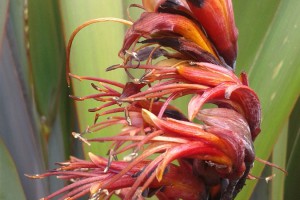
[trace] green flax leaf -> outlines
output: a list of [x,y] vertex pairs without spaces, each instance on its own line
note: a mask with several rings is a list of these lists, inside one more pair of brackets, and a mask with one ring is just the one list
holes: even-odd
[[[249,73],[250,81],[250,85],[257,93],[261,101],[263,117],[262,124],[262,131],[255,142],[255,147],[257,156],[263,159],[267,159],[270,155],[282,129],[289,116],[298,97],[300,92],[300,67],[300,59],[299,55],[300,51],[300,37],[299,33],[300,17],[297,12],[300,8],[300,2],[291,0],[283,1],[277,1],[253,1],[243,4],[236,1],[234,2],[236,13],[237,24],[240,31],[240,42],[238,66],[238,71],[244,70]],[[238,199],[249,199],[257,181],[247,181],[247,185],[238,196]],[[261,175],[264,165],[257,162],[251,173],[257,176]]]
[[[29,44],[27,51],[28,55],[30,76],[33,84],[33,91],[39,126],[39,132],[43,137],[43,147],[47,156],[47,168],[51,169],[55,167],[56,162],[66,159],[66,155],[70,155],[70,135],[71,131],[70,126],[74,118],[70,115],[70,104],[67,98],[67,86],[65,72],[65,44],[62,25],[61,14],[59,10],[59,2],[50,0],[40,1],[34,0],[28,2],[28,30],[27,37]],[[49,187],[52,192],[63,186],[63,182],[51,177]]]
[[5,29],[5,26],[8,14],[8,8],[9,2],[8,0],[4,0],[0,2],[0,43],[1,45]]
[[25,196],[16,168],[15,164],[5,145],[1,139],[0,137],[0,199],[3,200],[9,200],[13,199],[24,200],[26,199]]
[[42,133],[46,136],[48,135],[55,117],[58,111],[58,105],[60,98],[62,87],[66,87],[64,70],[65,62],[65,55],[64,40],[62,32],[60,15],[57,1],[48,0],[44,1],[33,0],[28,2],[28,34],[27,32],[29,42],[27,48],[29,54],[30,68],[30,73],[33,83],[33,87],[37,109],[42,126]]
[[[124,26],[121,24],[113,22],[106,22],[102,23],[93,24],[80,31],[73,42],[73,45],[71,51],[71,73],[81,76],[88,76],[104,78],[125,83],[127,77],[123,70],[117,70],[109,72],[105,72],[105,69],[110,66],[122,62],[118,57],[118,51],[121,47],[124,33]],[[123,18],[123,12],[122,1],[102,1],[96,0],[86,1],[82,0],[74,1],[64,0],[60,2],[66,40],[68,40],[72,32],[80,25],[88,20],[103,17],[110,17]],[[88,126],[93,124],[95,113],[89,113],[87,109],[97,107],[103,103],[92,100],[88,100],[83,102],[76,102],[76,110],[79,122],[80,130],[73,130],[83,132]],[[72,80],[70,94],[80,97],[96,93],[98,92],[92,88],[89,81],[84,81]],[[84,144],[85,152],[92,151],[97,154],[105,154],[107,151],[107,146],[100,144],[93,143],[90,148]],[[90,136],[94,138],[99,134],[115,134],[119,127],[113,127],[105,129],[99,133],[91,133]],[[99,121],[105,120],[105,118],[100,118]]]
[[[289,132],[288,129],[289,124],[286,122],[274,147],[274,150],[272,154],[272,162],[275,163],[285,169],[286,165],[286,159],[288,135]],[[284,198],[284,186],[285,182],[286,174],[277,169],[273,168],[271,173],[275,176],[271,182],[271,199],[276,199],[283,200]]]
[[299,98],[295,107],[292,113],[291,114],[289,122],[289,133],[288,142],[287,155],[286,170],[288,171],[288,175],[285,180],[285,188],[284,199],[293,199],[300,196],[300,192],[298,183],[300,178],[300,172],[299,174],[300,164],[299,158],[300,156],[300,125],[299,121],[300,117],[300,98]]
[[38,125],[34,115],[33,102],[31,96],[31,85],[27,75],[28,73],[28,61],[26,56],[24,32],[25,27],[24,22],[24,1],[18,0],[9,2],[7,21],[2,31],[0,51],[0,89],[1,93],[0,98],[0,108],[1,112],[0,119],[0,136],[8,150],[15,164],[27,198],[30,199],[37,199],[48,193],[47,188],[47,181],[33,181],[24,176],[25,173],[32,174],[43,172],[45,169],[45,163],[39,136],[37,129]]

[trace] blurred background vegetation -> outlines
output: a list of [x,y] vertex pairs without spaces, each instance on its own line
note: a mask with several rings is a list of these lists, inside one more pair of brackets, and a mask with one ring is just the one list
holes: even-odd
[[[87,20],[102,17],[115,17],[128,19],[126,9],[130,3],[141,3],[136,0],[42,0],[0,0],[0,200],[19,199],[38,199],[63,186],[64,183],[54,179],[40,180],[30,180],[23,175],[41,173],[48,169],[54,168],[54,163],[68,159],[69,155],[83,157],[85,152],[92,151],[97,154],[106,154],[106,148],[98,145],[88,147],[73,139],[71,135],[72,131],[82,132],[94,119],[94,113],[89,113],[87,109],[98,106],[96,101],[78,102],[74,103],[67,95],[83,96],[93,92],[89,82],[72,81],[71,89],[66,85],[65,64],[66,60],[65,47],[70,35],[75,28]],[[287,176],[275,169],[256,163],[252,174],[258,176],[277,175],[268,184],[264,179],[248,181],[247,185],[239,195],[237,199],[300,199],[299,181],[300,157],[300,52],[300,0],[262,0],[243,1],[233,0],[236,22],[239,29],[239,51],[237,65],[237,73],[244,71],[248,73],[251,87],[257,92],[261,101],[263,114],[262,131],[255,143],[257,157],[271,161],[287,170],[289,174]],[[105,68],[121,62],[116,55],[122,44],[122,39],[126,27],[116,23],[107,22],[99,24],[94,24],[81,31],[75,39],[71,54],[71,73],[105,78],[126,82],[126,76],[121,70],[105,73]],[[135,20],[140,11],[134,8],[129,11]],[[105,133],[112,133],[117,130],[105,129]],[[94,133],[89,137],[95,137],[98,133]],[[185,101],[179,103],[185,106]]]

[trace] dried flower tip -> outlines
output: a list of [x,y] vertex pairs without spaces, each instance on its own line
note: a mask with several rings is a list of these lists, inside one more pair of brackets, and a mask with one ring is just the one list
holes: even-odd
[[273,174],[265,178],[266,183],[267,183],[271,180],[277,175],[275,174]]
[[86,144],[90,146],[92,145],[86,140],[88,139],[83,138],[80,133],[72,132],[73,137],[77,139],[77,138]]

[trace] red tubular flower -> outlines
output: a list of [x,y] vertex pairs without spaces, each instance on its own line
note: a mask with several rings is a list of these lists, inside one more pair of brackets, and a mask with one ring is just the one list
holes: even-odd
[[[125,84],[99,78],[86,77],[69,74],[73,78],[98,82],[101,86],[91,83],[97,93],[83,97],[72,97],[76,100],[93,99],[104,103],[98,107],[89,110],[97,113],[93,125],[89,127],[88,132],[93,132],[118,124],[124,125],[121,131],[115,135],[85,140],[81,134],[74,134],[86,143],[112,141],[113,145],[109,151],[107,159],[90,153],[90,162],[71,157],[69,162],[59,163],[60,167],[44,174],[32,177],[39,178],[55,175],[64,180],[72,180],[71,184],[44,198],[50,199],[58,195],[64,194],[63,198],[75,199],[86,194],[90,194],[90,199],[109,199],[113,194],[123,199],[141,199],[155,195],[160,199],[185,199],[189,200],[204,199],[233,199],[243,187],[255,160],[253,141],[260,132],[261,112],[259,99],[253,90],[249,87],[246,74],[242,74],[240,78],[235,75],[233,71],[236,55],[237,31],[234,22],[231,1],[227,0],[194,0],[155,0],[151,1],[142,1],[145,11],[141,16],[127,31],[119,55],[125,60],[122,64],[109,67],[107,71],[123,68],[133,81]],[[187,106],[187,116],[170,103],[187,95],[193,95]],[[104,121],[98,122],[98,116],[125,113],[125,117],[113,116]],[[138,79],[132,77],[129,70],[144,70],[143,75]],[[126,155],[121,162],[116,159],[121,153]],[[166,57],[159,62],[152,64],[155,58]],[[204,104],[215,104],[214,108],[204,108]]]

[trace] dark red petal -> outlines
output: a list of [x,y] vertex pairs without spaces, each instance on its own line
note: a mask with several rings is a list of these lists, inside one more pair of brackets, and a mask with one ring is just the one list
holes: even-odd
[[[254,162],[254,154],[253,143],[249,126],[246,120],[242,115],[235,111],[231,109],[223,108],[212,108],[210,109],[203,109],[198,113],[197,118],[203,122],[207,125],[213,127],[217,129],[212,129],[208,128],[207,132],[208,131],[212,132],[216,134],[221,137],[225,136],[221,136],[217,131],[219,128],[221,135],[225,135],[227,134],[226,138],[230,139],[231,138],[238,138],[239,141],[242,141],[243,144],[240,144],[244,147],[247,154],[247,162]],[[235,141],[233,142],[237,144],[238,142]]]
[[193,42],[190,41],[183,38],[177,37],[165,37],[161,38],[158,38],[150,39],[142,41],[142,43],[157,43],[162,46],[167,47],[169,47],[181,53],[187,57],[187,59],[190,59],[197,62],[206,62],[222,66],[226,64],[220,62],[216,57],[209,53]]
[[191,0],[187,0],[188,4],[189,4],[190,8],[195,16],[206,31],[209,37],[213,42],[220,56],[222,56],[226,62],[229,66],[234,67],[237,54],[237,45],[238,31],[235,25],[232,3],[231,0],[203,0],[199,1]]
[[128,97],[137,93],[141,91],[139,90],[145,86],[145,84],[138,84],[131,82],[127,82],[123,89],[121,96],[120,94],[120,99]]
[[215,56],[217,59],[217,56],[214,50],[209,41],[201,30],[198,25],[193,22],[187,18],[182,16],[164,13],[150,13],[146,12],[141,15],[140,20],[138,20],[127,30],[124,41],[123,46],[119,54],[120,56],[124,56],[125,52],[129,49],[131,45],[141,37],[149,37],[154,34],[156,35],[170,33],[168,34],[174,35],[179,34],[187,39],[192,41],[201,47],[201,48]]
[[239,85],[233,86],[233,85],[226,89],[225,96],[227,98],[233,99],[235,101],[240,102],[240,104],[243,108],[245,113],[245,117],[247,120],[249,124],[251,131],[253,141],[255,140],[256,136],[260,133],[261,115],[261,110],[260,103],[258,97],[254,91],[250,88],[246,86],[237,86]]
[[[151,125],[158,128],[163,131],[167,135],[171,137],[174,136],[179,137],[183,137],[186,139],[201,141],[203,141],[211,147],[222,152],[231,159],[230,163],[222,163],[231,167],[232,164],[239,165],[240,162],[236,163],[233,163],[237,157],[236,153],[243,152],[241,149],[237,151],[237,148],[243,148],[243,144],[239,145],[233,144],[232,146],[232,142],[227,141],[226,137],[221,138],[218,136],[209,132],[203,130],[201,126],[191,122],[186,122],[169,118],[165,119],[159,119],[153,114],[148,111],[143,109],[142,112],[143,117],[146,122]],[[219,157],[220,160],[225,159],[225,157]]]
[[204,160],[208,160],[216,164],[216,165],[220,165],[221,170],[224,171],[229,172],[231,171],[232,163],[231,157],[229,157],[225,153],[221,151],[221,148],[217,148],[210,143],[199,141],[195,142],[191,142],[187,144],[178,145],[178,146],[172,148],[167,151],[162,162],[158,167],[156,171],[156,176],[159,181],[162,180],[164,171],[168,164],[175,160],[179,158],[188,158],[195,157],[198,159]]
[[225,99],[229,99],[234,102],[241,106],[243,110],[243,114],[249,124],[253,141],[260,132],[261,114],[261,109],[260,105],[259,100],[255,92],[250,88],[246,86],[238,84],[239,85],[233,84],[226,83],[228,84],[223,84],[211,89],[206,90],[202,95],[195,95],[192,99],[189,104],[189,108],[188,109],[189,113],[188,115],[190,120],[193,119],[200,110],[204,103],[211,102],[215,103],[219,101],[221,102]]

